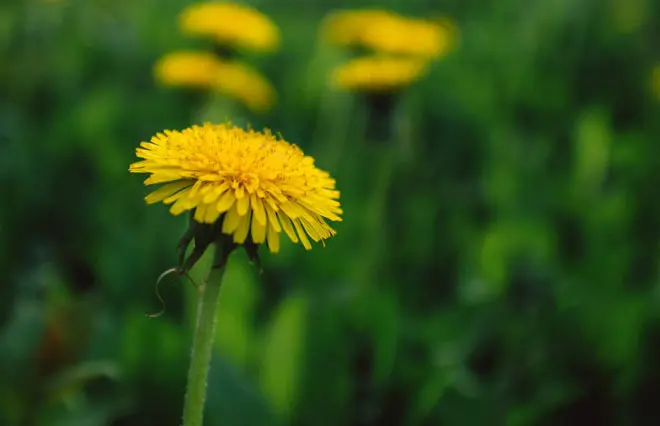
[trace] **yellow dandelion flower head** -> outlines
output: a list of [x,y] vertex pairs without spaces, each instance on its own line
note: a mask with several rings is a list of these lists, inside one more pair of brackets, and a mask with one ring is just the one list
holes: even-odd
[[238,100],[255,113],[261,113],[267,111],[274,103],[276,99],[276,94],[275,90],[266,78],[255,69],[245,63],[237,61],[224,61],[219,63],[217,76],[213,86],[216,91]]
[[229,124],[193,126],[181,131],[165,131],[154,136],[150,142],[142,142],[135,154],[142,160],[131,165],[129,170],[134,173],[150,173],[145,185],[164,184],[146,197],[147,203],[163,202],[171,205],[170,212],[175,215],[194,209],[193,219],[201,223],[215,223],[220,220],[222,233],[233,236],[234,243],[243,244],[250,237],[255,244],[267,243],[270,251],[276,253],[280,246],[280,234],[284,233],[296,244],[299,240],[306,250],[311,248],[310,239],[316,242],[328,239],[336,233],[325,221],[341,221],[342,210],[338,201],[340,193],[335,188],[335,180],[326,172],[316,167],[313,158],[305,155],[300,148],[273,135],[268,131],[260,132],[242,129]]
[[392,12],[381,9],[358,9],[356,10],[343,10],[330,13],[325,19],[321,29],[322,38],[331,43],[336,45],[345,47],[360,46],[362,43],[362,37],[365,27],[376,25],[380,22],[396,19],[396,15]]
[[386,92],[399,90],[413,83],[423,76],[427,70],[426,61],[412,58],[381,56],[376,55],[356,58],[336,68],[331,76],[331,83],[334,87],[345,90],[363,92]]
[[437,58],[449,51],[453,40],[453,29],[441,23],[425,20],[400,17],[396,19],[382,20],[375,24],[365,28],[361,37],[361,43],[366,47],[382,53],[398,55],[407,55],[431,58]]
[[179,18],[179,24],[183,33],[194,36],[211,37],[221,44],[225,44],[239,48],[244,48],[256,51],[271,51],[278,47],[280,36],[277,26],[265,15],[253,8],[246,5],[231,3],[220,3],[210,2],[194,4],[183,10]]
[[652,87],[653,93],[658,100],[660,100],[660,64],[655,66],[652,72],[651,83],[652,81]]
[[219,68],[221,64],[217,57],[210,53],[189,51],[177,51],[165,55],[158,60],[154,67],[154,75],[156,80],[160,83],[167,86],[178,86],[204,88],[212,87],[217,79]]
[[457,32],[454,24],[450,19],[445,18],[435,21],[404,17],[394,12],[376,9],[367,9],[335,12],[328,17],[322,28],[324,38],[336,45],[347,47],[363,47],[379,53],[387,54],[419,56],[429,58],[438,58],[447,52],[454,44]]

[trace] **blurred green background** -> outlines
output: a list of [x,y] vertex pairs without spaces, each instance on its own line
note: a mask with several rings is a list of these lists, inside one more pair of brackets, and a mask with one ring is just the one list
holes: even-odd
[[[252,1],[280,27],[283,45],[277,53],[250,58],[278,90],[278,105],[266,115],[253,116],[235,104],[199,98],[154,84],[152,65],[166,51],[205,45],[178,35],[175,16],[189,2],[173,0],[3,0],[0,13],[0,426],[179,425],[196,300],[189,281],[169,279],[160,288],[168,309],[157,319],[144,316],[161,309],[153,287],[159,274],[176,263],[175,247],[186,225],[184,217],[172,217],[163,205],[147,206],[141,177],[128,174],[137,144],[163,128],[179,129],[208,118],[271,128],[304,149],[337,178],[345,214],[335,238],[309,252],[287,242],[278,256],[263,252],[263,275],[240,253],[233,255],[224,282],[207,408],[207,425],[660,425],[657,397],[660,380],[660,104],[652,91],[651,74],[660,57],[660,2],[650,0],[308,1]],[[449,16],[461,31],[460,45],[433,65],[429,76],[405,92],[397,110],[394,143],[375,144],[365,139],[362,104],[352,94],[333,92],[326,77],[344,54],[317,43],[318,26],[329,10],[374,5],[414,16]],[[193,271],[194,280],[203,278],[208,258]]]

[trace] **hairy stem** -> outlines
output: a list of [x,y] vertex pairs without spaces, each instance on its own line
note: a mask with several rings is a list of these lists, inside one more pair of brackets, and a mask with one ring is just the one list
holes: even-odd
[[[215,330],[220,291],[223,274],[225,267],[224,257],[220,264],[215,263],[206,281],[199,289],[199,300],[196,323],[193,340],[191,359],[187,381],[187,389],[184,402],[183,419],[183,426],[202,426],[207,386],[207,382],[210,365],[215,334]],[[216,247],[216,260],[223,255],[221,247]]]

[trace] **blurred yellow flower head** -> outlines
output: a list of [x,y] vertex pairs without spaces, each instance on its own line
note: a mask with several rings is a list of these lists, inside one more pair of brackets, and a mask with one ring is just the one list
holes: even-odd
[[195,221],[202,223],[221,223],[222,233],[233,236],[234,243],[243,244],[249,237],[254,244],[266,243],[273,254],[280,250],[280,234],[285,233],[294,243],[301,242],[306,250],[312,248],[310,240],[322,242],[336,233],[325,221],[341,221],[342,210],[338,201],[340,194],[335,188],[335,180],[326,172],[316,167],[313,158],[305,155],[300,148],[272,135],[269,131],[259,132],[243,129],[227,124],[206,124],[179,131],[165,131],[152,137],[150,142],[142,142],[135,155],[143,160],[130,165],[129,170],[134,173],[149,173],[144,185],[164,184],[146,197],[148,204],[160,202],[171,205],[170,212],[175,215],[192,210]]
[[210,53],[189,51],[177,51],[165,55],[156,62],[154,69],[155,78],[160,83],[167,86],[180,86],[187,87],[208,88],[212,86],[217,77],[219,71],[220,63],[219,59],[214,55]]
[[412,84],[426,73],[426,61],[420,59],[382,56],[375,55],[356,58],[336,68],[331,75],[331,83],[334,87],[345,90],[371,93],[396,91]]
[[271,20],[257,10],[245,5],[230,3],[217,3],[211,2],[194,4],[182,11],[179,22],[182,32],[189,35],[214,38],[216,42],[238,48],[244,48],[256,51],[271,51],[278,47],[280,37],[278,28]]
[[224,61],[210,53],[186,51],[171,52],[164,56],[156,63],[154,72],[156,80],[165,86],[190,87],[215,91],[239,101],[254,112],[264,112],[272,106],[276,98],[275,90],[267,80],[256,70],[243,62],[235,61]]
[[258,113],[267,111],[274,103],[276,99],[276,94],[275,90],[265,77],[252,67],[245,63],[237,61],[224,61],[220,63],[216,80],[214,82],[213,89],[221,93],[238,100],[251,110]]
[[366,27],[377,24],[381,20],[395,19],[395,15],[387,10],[377,9],[363,9],[359,10],[348,10],[333,12],[327,16],[322,26],[322,36],[329,42],[339,46],[352,47],[361,45],[361,36]]
[[323,32],[326,39],[336,45],[347,47],[364,47],[378,53],[398,55],[406,55],[423,57],[431,59],[440,57],[450,50],[456,40],[457,30],[454,24],[447,17],[436,21],[409,18],[384,10],[357,10],[337,12],[329,17],[323,27]]

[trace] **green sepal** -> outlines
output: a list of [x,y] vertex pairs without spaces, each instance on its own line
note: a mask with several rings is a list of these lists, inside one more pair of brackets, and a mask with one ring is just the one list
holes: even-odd
[[263,271],[262,264],[258,253],[259,245],[254,243],[251,241],[246,241],[243,245],[249,259],[257,268],[260,275]]
[[[178,244],[179,256],[178,270],[180,274],[188,273],[204,254],[206,250],[212,243],[216,243],[216,264],[213,265],[214,268],[224,266],[229,255],[237,246],[232,240],[231,236],[222,233],[220,221],[210,224],[203,224],[194,220],[194,210],[190,213],[189,226]],[[191,242],[194,242],[194,247],[188,258],[185,257],[187,249]]]

